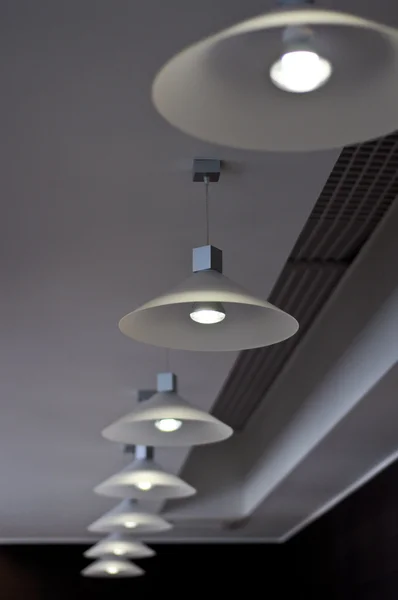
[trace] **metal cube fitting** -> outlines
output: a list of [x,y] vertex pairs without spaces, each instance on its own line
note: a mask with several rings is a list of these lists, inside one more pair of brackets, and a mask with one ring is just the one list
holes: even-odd
[[167,373],[157,373],[157,392],[177,392],[177,379],[174,373],[169,372]]
[[219,249],[211,245],[207,245],[193,249],[192,263],[193,273],[208,270],[213,270],[222,273],[222,251]]

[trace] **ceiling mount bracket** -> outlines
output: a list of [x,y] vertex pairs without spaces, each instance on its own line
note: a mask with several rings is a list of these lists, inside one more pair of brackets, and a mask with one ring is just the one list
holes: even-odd
[[193,160],[192,172],[192,176],[193,182],[208,183],[216,183],[219,181],[221,169],[221,161],[217,159],[197,158]]

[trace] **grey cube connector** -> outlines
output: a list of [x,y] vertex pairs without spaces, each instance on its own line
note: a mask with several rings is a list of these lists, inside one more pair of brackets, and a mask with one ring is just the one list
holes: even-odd
[[214,246],[208,245],[193,249],[192,268],[194,273],[207,270],[213,270],[222,273],[222,251]]
[[157,392],[177,392],[177,379],[175,374],[170,372],[166,373],[157,373]]

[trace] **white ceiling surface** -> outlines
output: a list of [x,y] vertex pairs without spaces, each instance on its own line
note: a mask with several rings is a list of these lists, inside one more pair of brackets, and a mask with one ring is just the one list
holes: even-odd
[[[156,371],[166,368],[166,352],[125,339],[116,327],[118,319],[139,304],[175,285],[189,274],[191,247],[204,242],[203,190],[190,182],[190,161],[193,156],[216,156],[230,163],[219,184],[211,190],[211,240],[224,250],[225,273],[264,298],[268,295],[336,159],[338,152],[297,155],[244,153],[206,146],[173,130],[155,114],[150,102],[150,83],[156,71],[168,57],[186,45],[218,29],[267,9],[263,1],[208,1],[198,2],[150,0],[142,4],[115,0],[72,1],[65,3],[21,1],[0,3],[0,69],[3,93],[0,98],[2,218],[0,222],[1,331],[0,390],[1,398],[0,445],[0,535],[3,540],[72,540],[86,537],[86,527],[114,504],[111,500],[95,496],[91,489],[126,463],[117,447],[100,438],[101,429],[127,412],[133,403],[133,388],[153,388]],[[261,505],[261,492],[249,493],[250,502],[240,495],[235,504],[226,492],[229,483],[241,478],[254,457],[226,466],[222,457],[239,449],[243,434],[228,443],[199,451],[209,456],[220,488],[212,493],[218,503],[222,492],[225,500],[214,514],[205,488],[199,497],[202,515],[187,528],[185,537],[221,538],[220,513],[239,518]],[[179,374],[182,394],[201,407],[209,410],[234,360],[234,353],[171,353],[171,367]],[[392,22],[389,0],[370,4],[368,13],[360,1],[339,3],[341,7]],[[162,450],[156,454],[160,463],[178,472],[187,457],[186,450]],[[267,538],[265,518],[263,527],[246,535]],[[185,533],[177,528],[166,538],[176,539]],[[193,479],[206,476],[202,465]]]

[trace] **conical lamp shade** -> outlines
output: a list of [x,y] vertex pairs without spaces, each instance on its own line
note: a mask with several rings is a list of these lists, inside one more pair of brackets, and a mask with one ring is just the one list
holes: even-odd
[[113,557],[98,560],[84,569],[81,574],[86,577],[93,577],[102,578],[106,577],[115,578],[119,578],[134,577],[144,575],[145,571],[133,563],[126,560],[116,559]]
[[121,534],[111,534],[87,550],[84,554],[85,557],[90,558],[110,557],[115,556],[119,558],[125,558],[133,559],[148,558],[154,556],[156,552],[144,544],[128,536]]
[[[298,323],[293,317],[267,302],[249,294],[239,286],[220,273],[214,270],[204,270],[194,274],[176,289],[147,303],[121,319],[119,327],[124,334],[138,341],[154,345],[173,349],[203,351],[235,351],[266,346],[280,342],[292,336],[298,329]],[[191,320],[190,315],[193,305],[201,303],[221,303],[225,309],[226,315],[224,321],[211,325],[204,325]]]
[[[102,435],[109,440],[121,443],[152,446],[191,446],[217,442],[224,440],[232,435],[233,430],[211,415],[190,405],[175,392],[159,392],[144,402],[126,416],[103,430]],[[155,424],[164,419],[174,419],[182,422],[180,429],[169,432],[160,431]]]
[[165,531],[171,529],[173,526],[158,515],[146,512],[138,508],[134,501],[129,500],[125,500],[89,526],[88,530],[94,532],[109,532],[133,533],[135,534]]
[[[243,22],[205,39],[186,49],[166,63],[155,79],[152,92],[154,105],[164,118],[182,131],[202,140],[242,149],[276,151],[309,151],[339,147],[361,142],[391,133],[397,129],[398,87],[396,83],[396,68],[398,57],[398,30],[350,14],[311,7],[295,7],[275,11]],[[314,31],[313,51],[328,61],[332,68],[332,75],[325,85],[309,93],[290,93],[275,86],[268,75],[272,65],[286,50],[282,44],[283,32],[294,27],[310,28]]]
[[[138,459],[129,465],[120,472],[112,476],[104,482],[97,486],[94,491],[100,495],[119,498],[130,498],[152,500],[158,500],[187,497],[195,494],[196,490],[177,476],[162,469],[154,460],[143,459]],[[140,484],[144,489],[140,488]]]

